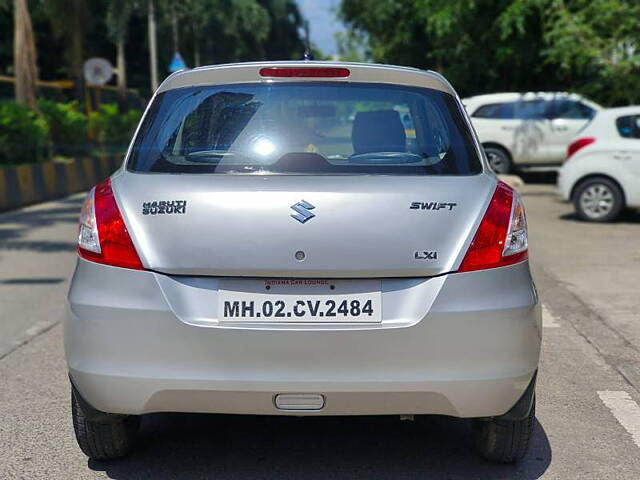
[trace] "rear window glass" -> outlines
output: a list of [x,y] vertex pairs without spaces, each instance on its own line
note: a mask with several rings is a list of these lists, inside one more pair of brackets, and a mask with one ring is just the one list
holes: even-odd
[[545,114],[547,107],[547,103],[543,100],[523,100],[521,101],[483,105],[474,112],[472,116],[476,118],[497,119],[505,120],[508,119],[523,119],[527,120],[534,119],[541,119],[545,118]]
[[135,172],[243,174],[354,174],[467,175],[480,173],[481,166],[469,131],[453,97],[443,92],[428,89],[371,84],[305,83],[249,84],[183,88],[164,92],[155,98],[135,140],[127,168]]
[[474,112],[472,116],[476,118],[497,119],[511,119],[515,118],[515,112],[514,103],[501,103],[497,104],[490,104],[484,105],[480,107]]
[[595,114],[595,110],[587,106],[580,102],[572,100],[568,100],[555,100],[554,105],[553,118],[588,120],[592,119]]
[[640,138],[640,115],[633,115],[627,116],[620,117],[616,119],[616,125],[619,133],[621,137],[628,138]]
[[517,119],[533,120],[544,119],[548,106],[548,102],[541,100],[532,100],[530,101],[520,101],[515,103],[515,113],[514,117]]

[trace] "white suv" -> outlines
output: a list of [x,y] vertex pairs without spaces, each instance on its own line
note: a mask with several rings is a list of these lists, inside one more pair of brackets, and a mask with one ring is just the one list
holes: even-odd
[[567,147],[573,138],[594,116],[602,107],[578,95],[559,92],[532,92],[528,93],[501,93],[475,96],[462,100],[471,117],[473,125],[484,148],[491,166],[496,173],[508,173],[520,168],[558,166],[564,161]]

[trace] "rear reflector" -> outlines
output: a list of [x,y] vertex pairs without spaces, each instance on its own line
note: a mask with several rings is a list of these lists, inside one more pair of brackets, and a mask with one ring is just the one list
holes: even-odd
[[518,263],[528,258],[528,236],[526,219],[523,206],[518,194],[510,187],[502,182],[498,182],[490,203],[472,242],[458,271],[465,272],[500,267]]
[[350,73],[349,69],[337,67],[265,67],[260,69],[260,74],[262,77],[283,78],[344,78],[349,77]]
[[78,255],[87,260],[112,266],[142,270],[143,266],[132,242],[112,191],[110,179],[106,179],[91,190],[86,199],[81,211],[78,241]]
[[597,140],[593,137],[583,137],[576,140],[570,144],[567,148],[567,160],[578,151],[583,148],[595,142]]

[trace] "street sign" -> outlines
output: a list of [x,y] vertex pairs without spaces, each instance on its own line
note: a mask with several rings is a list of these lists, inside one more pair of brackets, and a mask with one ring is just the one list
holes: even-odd
[[180,53],[176,52],[173,57],[169,65],[168,69],[170,73],[171,73],[184,69],[188,68],[187,67]]
[[113,77],[113,68],[109,61],[103,58],[94,57],[87,60],[84,64],[83,70],[85,79],[88,84],[97,85],[104,85]]

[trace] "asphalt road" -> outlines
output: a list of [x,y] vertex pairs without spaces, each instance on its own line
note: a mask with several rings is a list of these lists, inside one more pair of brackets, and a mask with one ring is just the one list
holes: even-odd
[[585,224],[572,217],[570,206],[556,201],[551,185],[528,185],[522,189],[531,229],[531,258],[537,285],[544,304],[544,341],[538,388],[538,420],[532,448],[524,461],[516,466],[493,466],[475,456],[470,443],[468,422],[444,417],[422,418],[410,423],[393,417],[308,419],[203,415],[154,415],[144,418],[138,450],[128,459],[111,462],[88,462],[76,446],[70,421],[68,386],[63,356],[61,320],[68,281],[74,265],[74,244],[80,196],[0,215],[0,479],[26,478],[71,479],[94,478],[139,479],[208,478],[305,478],[540,479],[640,479],[640,248],[640,215],[629,214],[619,223],[612,225]]

